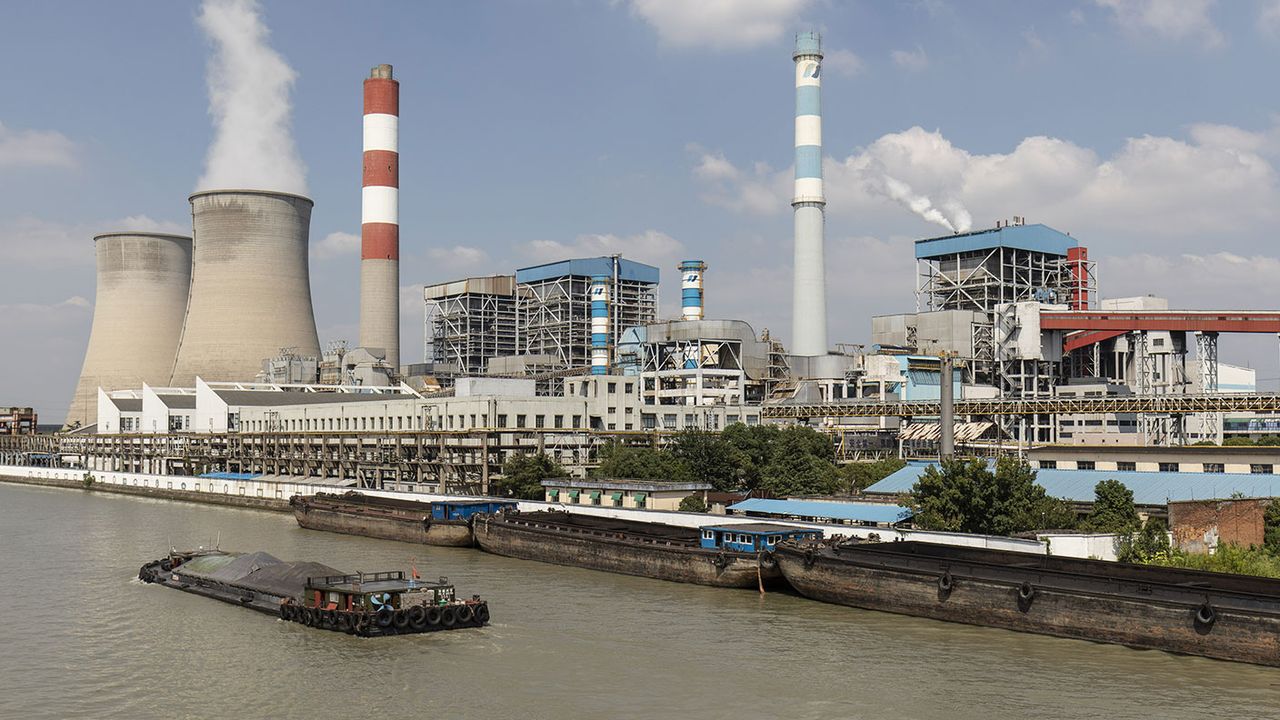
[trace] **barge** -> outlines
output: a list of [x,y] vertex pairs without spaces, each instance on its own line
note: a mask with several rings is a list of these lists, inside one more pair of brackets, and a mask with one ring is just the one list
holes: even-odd
[[516,506],[512,501],[441,501],[427,502],[370,495],[351,491],[342,494],[320,493],[311,496],[295,495],[290,500],[297,521],[302,528],[438,546],[470,547],[475,545],[471,527],[471,518],[480,513],[491,513]]
[[252,609],[307,626],[366,637],[416,633],[484,626],[490,619],[488,604],[477,595],[468,600],[457,599],[454,588],[444,576],[435,582],[424,582],[414,577],[406,578],[403,571],[347,574],[315,562],[284,562],[264,552],[232,553],[215,550],[170,553],[166,557],[141,566],[138,579]]
[[478,544],[486,552],[515,558],[651,578],[720,587],[748,588],[779,580],[781,576],[770,551],[785,539],[817,540],[822,532],[781,525],[762,524],[711,526],[691,528],[555,511],[533,512],[510,512],[478,516],[472,527]]
[[1280,665],[1280,580],[1152,566],[1038,555],[908,541],[889,543],[783,543],[774,553],[783,576],[800,593],[808,598],[849,606],[976,625],[1266,665]]

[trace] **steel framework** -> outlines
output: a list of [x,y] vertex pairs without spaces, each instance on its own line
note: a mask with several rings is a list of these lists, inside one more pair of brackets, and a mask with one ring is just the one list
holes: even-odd
[[[588,276],[566,275],[560,277],[517,285],[516,297],[519,353],[527,355],[549,355],[564,367],[586,366],[591,364],[591,333],[589,288],[591,280]],[[655,323],[657,315],[657,285],[649,282],[617,278],[616,264],[610,292],[610,313],[611,337],[620,338],[624,329]]]
[[[1062,414],[1100,414],[1113,413],[1186,415],[1196,413],[1253,412],[1273,413],[1280,412],[1280,393],[1256,394],[1176,394],[1138,396],[971,399],[954,401],[956,416],[975,417],[1023,416]],[[940,401],[852,401],[828,403],[783,403],[764,405],[761,417],[779,419],[804,419],[854,417],[888,417],[892,418],[937,417],[940,413]]]

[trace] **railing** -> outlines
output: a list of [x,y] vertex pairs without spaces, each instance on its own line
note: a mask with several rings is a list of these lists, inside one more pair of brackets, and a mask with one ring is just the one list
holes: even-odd
[[[1065,414],[1157,414],[1179,415],[1195,413],[1254,412],[1280,412],[1280,394],[1178,394],[1104,397],[1064,397],[1033,399],[972,399],[955,401],[954,407],[956,416],[1019,416]],[[766,405],[761,410],[761,416],[767,418],[878,417],[938,417],[941,412],[940,401],[857,401]]]

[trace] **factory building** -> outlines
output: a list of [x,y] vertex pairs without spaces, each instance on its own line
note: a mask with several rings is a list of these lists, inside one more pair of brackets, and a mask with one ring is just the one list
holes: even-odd
[[425,310],[424,333],[425,343],[424,356],[427,363],[455,366],[455,373],[463,375],[483,375],[489,371],[489,361],[494,358],[517,355],[518,325],[516,315],[515,277],[511,275],[496,275],[487,277],[478,277],[424,287]]

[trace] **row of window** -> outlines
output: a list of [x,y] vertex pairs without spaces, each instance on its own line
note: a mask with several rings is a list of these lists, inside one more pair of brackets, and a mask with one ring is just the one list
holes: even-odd
[[[575,490],[570,490],[565,493],[568,504],[582,504],[581,491]],[[598,506],[603,504],[602,491],[591,491],[588,496],[589,504]],[[635,507],[640,508],[645,508],[647,504],[647,495],[643,493],[636,493],[632,496]],[[624,492],[613,492],[610,497],[611,505],[615,507],[623,507]],[[547,491],[549,502],[559,502],[562,491],[557,488],[552,488]]]
[[[1251,474],[1274,474],[1274,464],[1250,464],[1250,470]],[[1207,473],[1225,473],[1225,465],[1221,463],[1201,463],[1201,471]],[[1181,464],[1174,462],[1159,462],[1158,467],[1158,472],[1181,472]],[[1133,461],[1117,461],[1115,471],[1137,471],[1137,463]],[[1098,470],[1096,461],[1082,460],[1076,462],[1076,470]],[[1039,469],[1056,469],[1058,465],[1057,461],[1051,460],[1042,460],[1038,462]]]

